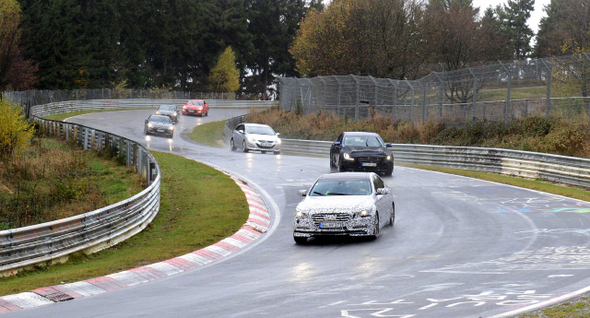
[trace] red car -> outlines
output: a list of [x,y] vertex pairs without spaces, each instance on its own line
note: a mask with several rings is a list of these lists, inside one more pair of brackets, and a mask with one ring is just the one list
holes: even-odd
[[191,115],[208,116],[209,106],[204,100],[192,99],[191,99],[184,103],[184,104],[182,108],[182,114],[185,115],[189,114]]

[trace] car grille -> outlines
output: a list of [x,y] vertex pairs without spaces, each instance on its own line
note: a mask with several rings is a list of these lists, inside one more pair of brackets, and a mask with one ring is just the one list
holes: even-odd
[[316,224],[320,222],[329,221],[333,221],[346,222],[351,220],[351,215],[346,213],[322,213],[318,214],[315,214],[311,217]]
[[377,157],[368,157],[364,156],[362,157],[356,157],[356,159],[360,162],[380,162],[384,159],[383,158]]

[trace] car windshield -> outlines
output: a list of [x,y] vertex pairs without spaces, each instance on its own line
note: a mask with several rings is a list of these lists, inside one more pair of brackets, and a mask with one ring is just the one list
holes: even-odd
[[159,108],[159,110],[168,111],[176,111],[176,106],[172,105],[161,105]]
[[249,134],[268,135],[275,135],[275,133],[272,128],[271,128],[268,126],[246,126],[246,132]]
[[371,185],[369,180],[350,180],[346,181],[328,180],[319,180],[313,187],[310,192],[309,196],[317,196],[340,195],[370,195],[372,191],[371,190]]
[[344,141],[343,145],[345,146],[360,147],[383,147],[383,145],[380,139],[374,136],[348,136],[344,138]]
[[189,101],[188,104],[193,105],[197,105],[202,106],[203,104],[203,102],[201,101]]
[[159,116],[154,116],[150,117],[150,122],[155,123],[171,124],[171,121],[169,117]]

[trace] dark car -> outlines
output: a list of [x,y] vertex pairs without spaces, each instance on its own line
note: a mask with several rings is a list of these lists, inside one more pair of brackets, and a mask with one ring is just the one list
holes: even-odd
[[391,175],[394,168],[394,160],[392,152],[387,147],[392,145],[384,143],[381,137],[377,133],[363,132],[343,132],[332,145],[330,151],[330,166],[333,171],[370,171],[379,173],[383,175]]
[[167,136],[168,138],[172,138],[174,133],[174,126],[170,117],[163,115],[150,115],[145,121],[144,128],[144,132],[146,135],[150,134]]
[[171,119],[173,123],[177,123],[179,119],[179,111],[177,106],[175,105],[160,105],[156,112],[156,115],[165,115],[171,118]]

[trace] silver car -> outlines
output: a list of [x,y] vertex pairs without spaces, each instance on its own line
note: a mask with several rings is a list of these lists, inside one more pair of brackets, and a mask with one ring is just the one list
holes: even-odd
[[376,238],[381,228],[387,225],[393,226],[395,219],[395,205],[391,191],[377,174],[370,172],[344,172],[325,174],[319,177],[309,190],[301,190],[300,194],[306,198],[297,205],[293,223],[293,236],[296,243],[301,244],[305,243],[309,237],[332,235],[367,236]]
[[241,123],[236,126],[232,133],[230,141],[230,148],[233,152],[239,148],[241,151],[246,152],[253,150],[261,151],[262,153],[271,152],[275,154],[280,154],[281,150],[281,141],[279,137],[279,133],[277,133],[269,126],[264,124],[246,123]]
[[177,123],[179,119],[179,110],[177,106],[175,105],[160,105],[156,112],[156,115],[164,115],[170,117],[170,118],[173,123]]

